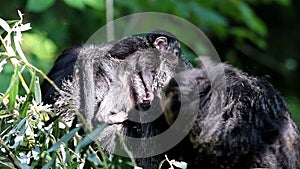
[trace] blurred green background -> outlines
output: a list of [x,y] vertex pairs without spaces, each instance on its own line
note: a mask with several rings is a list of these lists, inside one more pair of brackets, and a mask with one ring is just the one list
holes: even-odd
[[[113,0],[113,6],[107,6],[108,1],[102,0],[1,0],[1,4],[0,17],[6,20],[19,19],[17,12],[18,9],[24,13],[24,23],[30,22],[33,29],[23,34],[23,49],[30,62],[47,73],[51,68],[56,58],[63,50],[72,46],[84,43],[93,33],[106,24],[106,16],[107,10],[113,11],[113,16],[115,19],[129,14],[140,12],[163,12],[178,16],[191,22],[203,31],[211,41],[219,54],[222,60],[231,64],[245,71],[252,75],[267,77],[271,82],[283,95],[286,99],[296,121],[300,124],[300,87],[299,73],[300,55],[300,24],[299,20],[300,16],[300,1],[296,0],[202,0],[195,1],[189,0]],[[7,65],[0,75],[0,92],[5,92],[9,82],[13,69]]]

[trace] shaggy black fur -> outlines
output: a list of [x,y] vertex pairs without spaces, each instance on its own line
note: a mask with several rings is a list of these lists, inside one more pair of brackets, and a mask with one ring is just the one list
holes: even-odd
[[[63,79],[67,80],[71,80],[73,75],[74,70],[74,66],[81,49],[82,49],[82,46],[76,46],[71,48],[64,51],[63,52],[56,60],[54,65],[51,70],[48,74],[47,76],[59,87],[61,87]],[[46,80],[44,80],[41,86],[41,90],[43,98],[42,98],[44,103],[53,104],[55,101],[56,95],[57,95],[53,86]]]
[[[223,87],[219,80],[223,77],[215,77],[209,76],[206,69],[195,69],[186,71],[178,75],[175,79],[171,81],[166,92],[173,100],[168,103],[165,114],[169,121],[175,121],[178,114],[178,103],[181,103],[180,113],[184,113],[186,117],[195,110],[190,109],[195,105],[199,105],[194,126],[191,130],[188,137],[188,141],[173,150],[179,152],[180,148],[185,147],[181,154],[189,164],[189,168],[232,169],[266,168],[275,169],[300,169],[300,136],[298,128],[292,119],[287,106],[283,98],[277,90],[268,82],[264,79],[250,76],[226,64],[216,64],[211,63],[208,67],[213,70],[219,70],[224,67],[225,75],[225,93],[220,90]],[[189,98],[196,90],[198,92],[196,102]],[[190,100],[190,102],[183,104],[181,100]],[[182,124],[179,128],[186,124]]]
[[[126,59],[129,55],[134,53],[135,51],[143,49],[156,48],[162,51],[167,51],[171,53],[175,56],[180,57],[181,55],[181,51],[180,44],[174,35],[168,32],[161,30],[155,30],[145,35],[147,36],[138,36],[126,37],[118,41],[108,52],[113,58],[121,59],[122,60]],[[163,37],[166,39],[157,39],[161,37]]]

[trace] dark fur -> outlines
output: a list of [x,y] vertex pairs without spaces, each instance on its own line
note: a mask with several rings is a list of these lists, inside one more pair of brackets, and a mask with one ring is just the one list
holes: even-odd
[[155,30],[145,35],[147,36],[136,36],[126,37],[118,41],[108,52],[113,58],[115,58],[123,60],[127,58],[130,55],[139,50],[153,48],[157,48],[157,47],[154,43],[158,37],[166,37],[167,39],[167,43],[165,47],[164,45],[164,49],[159,49],[161,50],[165,50],[175,55],[173,56],[180,57],[181,55],[181,50],[180,45],[178,41],[175,36],[168,32],[161,30]]
[[[57,86],[61,87],[63,79],[67,80],[71,80],[73,75],[74,67],[75,64],[78,56],[82,47],[83,46],[76,46],[66,50],[59,56],[55,62],[55,63],[51,70],[47,75]],[[55,101],[56,93],[54,87],[46,80],[43,81],[41,88],[44,103],[53,104]]]
[[[193,147],[191,151],[183,151],[182,155],[186,161],[190,161],[188,168],[233,169],[267,168],[276,169],[296,169],[300,168],[300,137],[298,128],[292,119],[287,106],[283,98],[277,90],[268,82],[262,78],[252,77],[232,67],[225,64],[220,64],[216,65],[212,64],[204,66],[209,66],[211,70],[217,70],[223,67],[225,72],[226,86],[225,94],[211,88],[219,89],[222,87],[220,81],[221,77],[210,78],[210,77],[205,69],[195,69],[186,71],[180,74],[175,78],[178,80],[172,80],[167,90],[167,95],[172,96],[172,101],[167,104],[167,117],[173,117],[169,121],[176,120],[178,109],[176,106],[181,100],[187,100],[192,98],[184,98],[187,96],[191,96],[191,92],[198,91],[199,100],[195,103],[192,99],[189,103],[181,104],[181,113],[185,113],[186,116],[192,112],[191,107],[199,104],[199,108],[194,126],[189,134],[189,141],[182,146],[188,150]],[[221,103],[221,109],[216,106]],[[219,98],[222,101],[218,103]]]

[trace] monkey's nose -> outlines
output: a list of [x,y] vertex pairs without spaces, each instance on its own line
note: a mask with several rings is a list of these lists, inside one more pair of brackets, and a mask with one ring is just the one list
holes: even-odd
[[142,98],[141,102],[137,105],[137,109],[143,111],[149,110],[151,106],[151,104],[153,100],[154,96],[151,92],[147,91],[146,94],[147,95],[143,98]]
[[151,103],[154,97],[153,93],[152,93],[148,91],[146,93],[146,97],[143,98],[143,102],[150,102]]

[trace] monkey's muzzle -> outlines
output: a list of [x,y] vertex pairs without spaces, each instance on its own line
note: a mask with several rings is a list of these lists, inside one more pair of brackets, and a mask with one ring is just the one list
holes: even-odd
[[151,88],[153,81],[153,73],[152,73],[148,71],[142,71],[138,73],[132,75],[131,82],[132,83],[131,88],[131,93],[134,99],[134,105],[137,110],[144,111],[150,109],[154,96],[153,92]]

